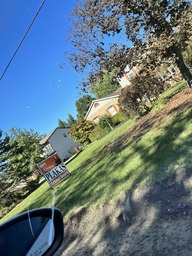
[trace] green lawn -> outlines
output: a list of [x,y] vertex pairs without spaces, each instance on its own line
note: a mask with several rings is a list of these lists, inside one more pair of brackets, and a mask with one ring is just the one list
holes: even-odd
[[[55,197],[55,206],[60,209],[66,219],[70,213],[82,207],[97,207],[117,197],[120,192],[131,190],[136,186],[144,182],[151,182],[162,179],[166,176],[172,174],[175,164],[183,164],[190,168],[192,167],[192,113],[191,109],[186,107],[176,115],[170,114],[167,120],[158,125],[154,125],[155,120],[151,120],[143,124],[143,127],[137,131],[138,128],[136,120],[130,120],[111,132],[103,138],[86,147],[75,159],[70,162],[67,166],[72,175],[60,184],[54,189]],[[45,181],[38,190],[34,192],[7,215],[1,222],[23,211],[27,211],[28,205],[30,209],[40,207],[51,206],[52,196],[53,191]],[[134,124],[134,129],[131,130]]]
[[172,86],[171,88],[164,92],[162,94],[157,101],[153,104],[152,110],[153,111],[151,112],[156,111],[162,108],[168,101],[172,96],[186,87],[186,82],[184,80],[182,81],[175,86]]

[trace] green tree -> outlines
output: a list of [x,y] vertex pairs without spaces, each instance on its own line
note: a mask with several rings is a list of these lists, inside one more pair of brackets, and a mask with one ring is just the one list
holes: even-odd
[[192,42],[190,43],[189,44],[185,50],[183,54],[186,65],[190,67],[191,70],[192,68]]
[[111,71],[113,72],[107,72],[109,71],[103,72],[102,78],[98,78],[98,79],[95,83],[90,86],[91,87],[91,91],[97,98],[101,98],[106,96],[113,92],[119,88],[119,84],[117,80],[117,73],[119,72],[115,72],[115,70]]
[[[9,193],[6,192],[9,190],[10,182],[7,182],[6,177],[6,173],[8,170],[6,155],[8,150],[10,149],[9,144],[9,137],[7,136],[3,138],[3,133],[0,129],[0,200],[1,202],[0,207],[0,211],[2,214],[6,214],[7,212],[7,210],[3,211],[3,208],[10,206],[14,200],[13,197],[10,197]],[[0,214],[0,218],[4,216]]]
[[76,119],[70,114],[68,114],[67,122],[68,126],[68,127],[72,127],[76,122]]
[[58,125],[59,127],[64,128],[68,127],[68,123],[64,121],[63,121],[60,119],[58,119]]
[[84,95],[84,96],[78,99],[75,104],[76,105],[76,109],[78,114],[77,115],[78,120],[84,120],[84,118],[92,102],[95,98],[94,98],[90,95]]
[[[11,136],[6,135],[3,143],[0,143],[2,147],[0,157],[0,161],[4,163],[3,170],[1,165],[1,175],[0,186],[3,190],[1,194],[1,206],[9,208],[14,206],[20,200],[24,198],[38,187],[39,181],[38,176],[33,176],[34,172],[37,168],[36,165],[41,159],[40,155],[41,149],[39,146],[39,142],[42,137],[37,133],[32,130],[28,131],[24,130],[24,132],[17,128],[13,128],[10,130]],[[22,181],[26,186],[21,189],[19,187]],[[5,140],[9,141],[8,143],[4,144]]]
[[90,121],[82,120],[84,121],[78,121],[71,127],[70,131],[70,135],[74,140],[82,145],[86,145],[90,143],[91,143],[91,141],[89,137],[92,130],[94,129],[95,125]]
[[3,178],[4,174],[6,171],[8,167],[7,168],[7,163],[6,154],[9,149],[10,149],[9,144],[9,137],[8,135],[3,138],[3,133],[1,129],[0,132],[0,181]]
[[[154,69],[154,67],[170,60],[176,64],[183,77],[191,88],[192,82],[192,75],[189,69],[185,64],[182,54],[192,33],[191,10],[191,2],[186,0],[175,0],[171,1],[165,0],[122,0],[116,1],[112,0],[106,1],[84,0],[81,4],[74,9],[71,20],[73,24],[70,34],[70,39],[73,47],[70,57],[71,63],[74,64],[74,68],[78,71],[86,70],[87,67],[92,68],[87,79],[88,84],[92,83],[100,77],[104,70],[112,71],[115,67],[119,67],[123,73],[127,63],[132,67],[136,65],[142,65],[142,69]],[[124,44],[117,43],[119,37],[123,39]],[[105,39],[108,35],[108,40]]]
[[42,137],[38,133],[33,130],[28,131],[26,130],[22,130],[18,128],[13,128],[9,131],[11,132],[10,141],[9,143],[12,148],[8,153],[7,158],[11,171],[11,172],[15,178],[15,184],[21,180],[22,179],[27,180],[27,178],[31,176],[33,172],[36,167],[36,163],[41,159],[40,157],[41,149],[38,145]]

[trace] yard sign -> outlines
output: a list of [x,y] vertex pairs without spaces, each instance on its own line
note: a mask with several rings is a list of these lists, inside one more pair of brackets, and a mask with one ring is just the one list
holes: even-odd
[[57,152],[55,154],[37,164],[38,167],[40,171],[43,175],[49,184],[52,188],[62,181],[63,180],[70,175],[70,174],[65,165],[62,161]]

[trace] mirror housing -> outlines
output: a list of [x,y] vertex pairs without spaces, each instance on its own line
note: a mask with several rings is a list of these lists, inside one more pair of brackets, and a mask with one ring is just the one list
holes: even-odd
[[51,256],[57,251],[63,240],[64,227],[63,224],[63,218],[60,211],[54,208],[40,208],[23,213],[7,221],[0,225],[0,255],[5,255],[9,256],[13,255],[18,256],[26,255],[31,256],[38,256],[42,255],[47,256]]

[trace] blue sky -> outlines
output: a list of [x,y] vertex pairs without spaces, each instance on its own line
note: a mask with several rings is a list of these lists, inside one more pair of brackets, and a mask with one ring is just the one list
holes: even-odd
[[[69,65],[68,69],[62,69],[58,66],[65,61],[65,57],[64,52],[68,50],[71,46],[66,41],[68,26],[68,16],[74,6],[75,0],[66,1],[64,0],[46,0],[44,5],[22,45],[3,78],[0,82],[0,129],[8,133],[11,127],[17,127],[23,129],[33,129],[41,134],[48,133],[58,126],[58,118],[66,120],[68,113],[72,114],[75,118],[76,112],[75,101],[81,96],[76,88],[78,82],[82,79],[81,75],[72,70]],[[0,15],[0,75],[3,73],[4,69],[12,56],[42,1],[43,0],[1,0]]]

